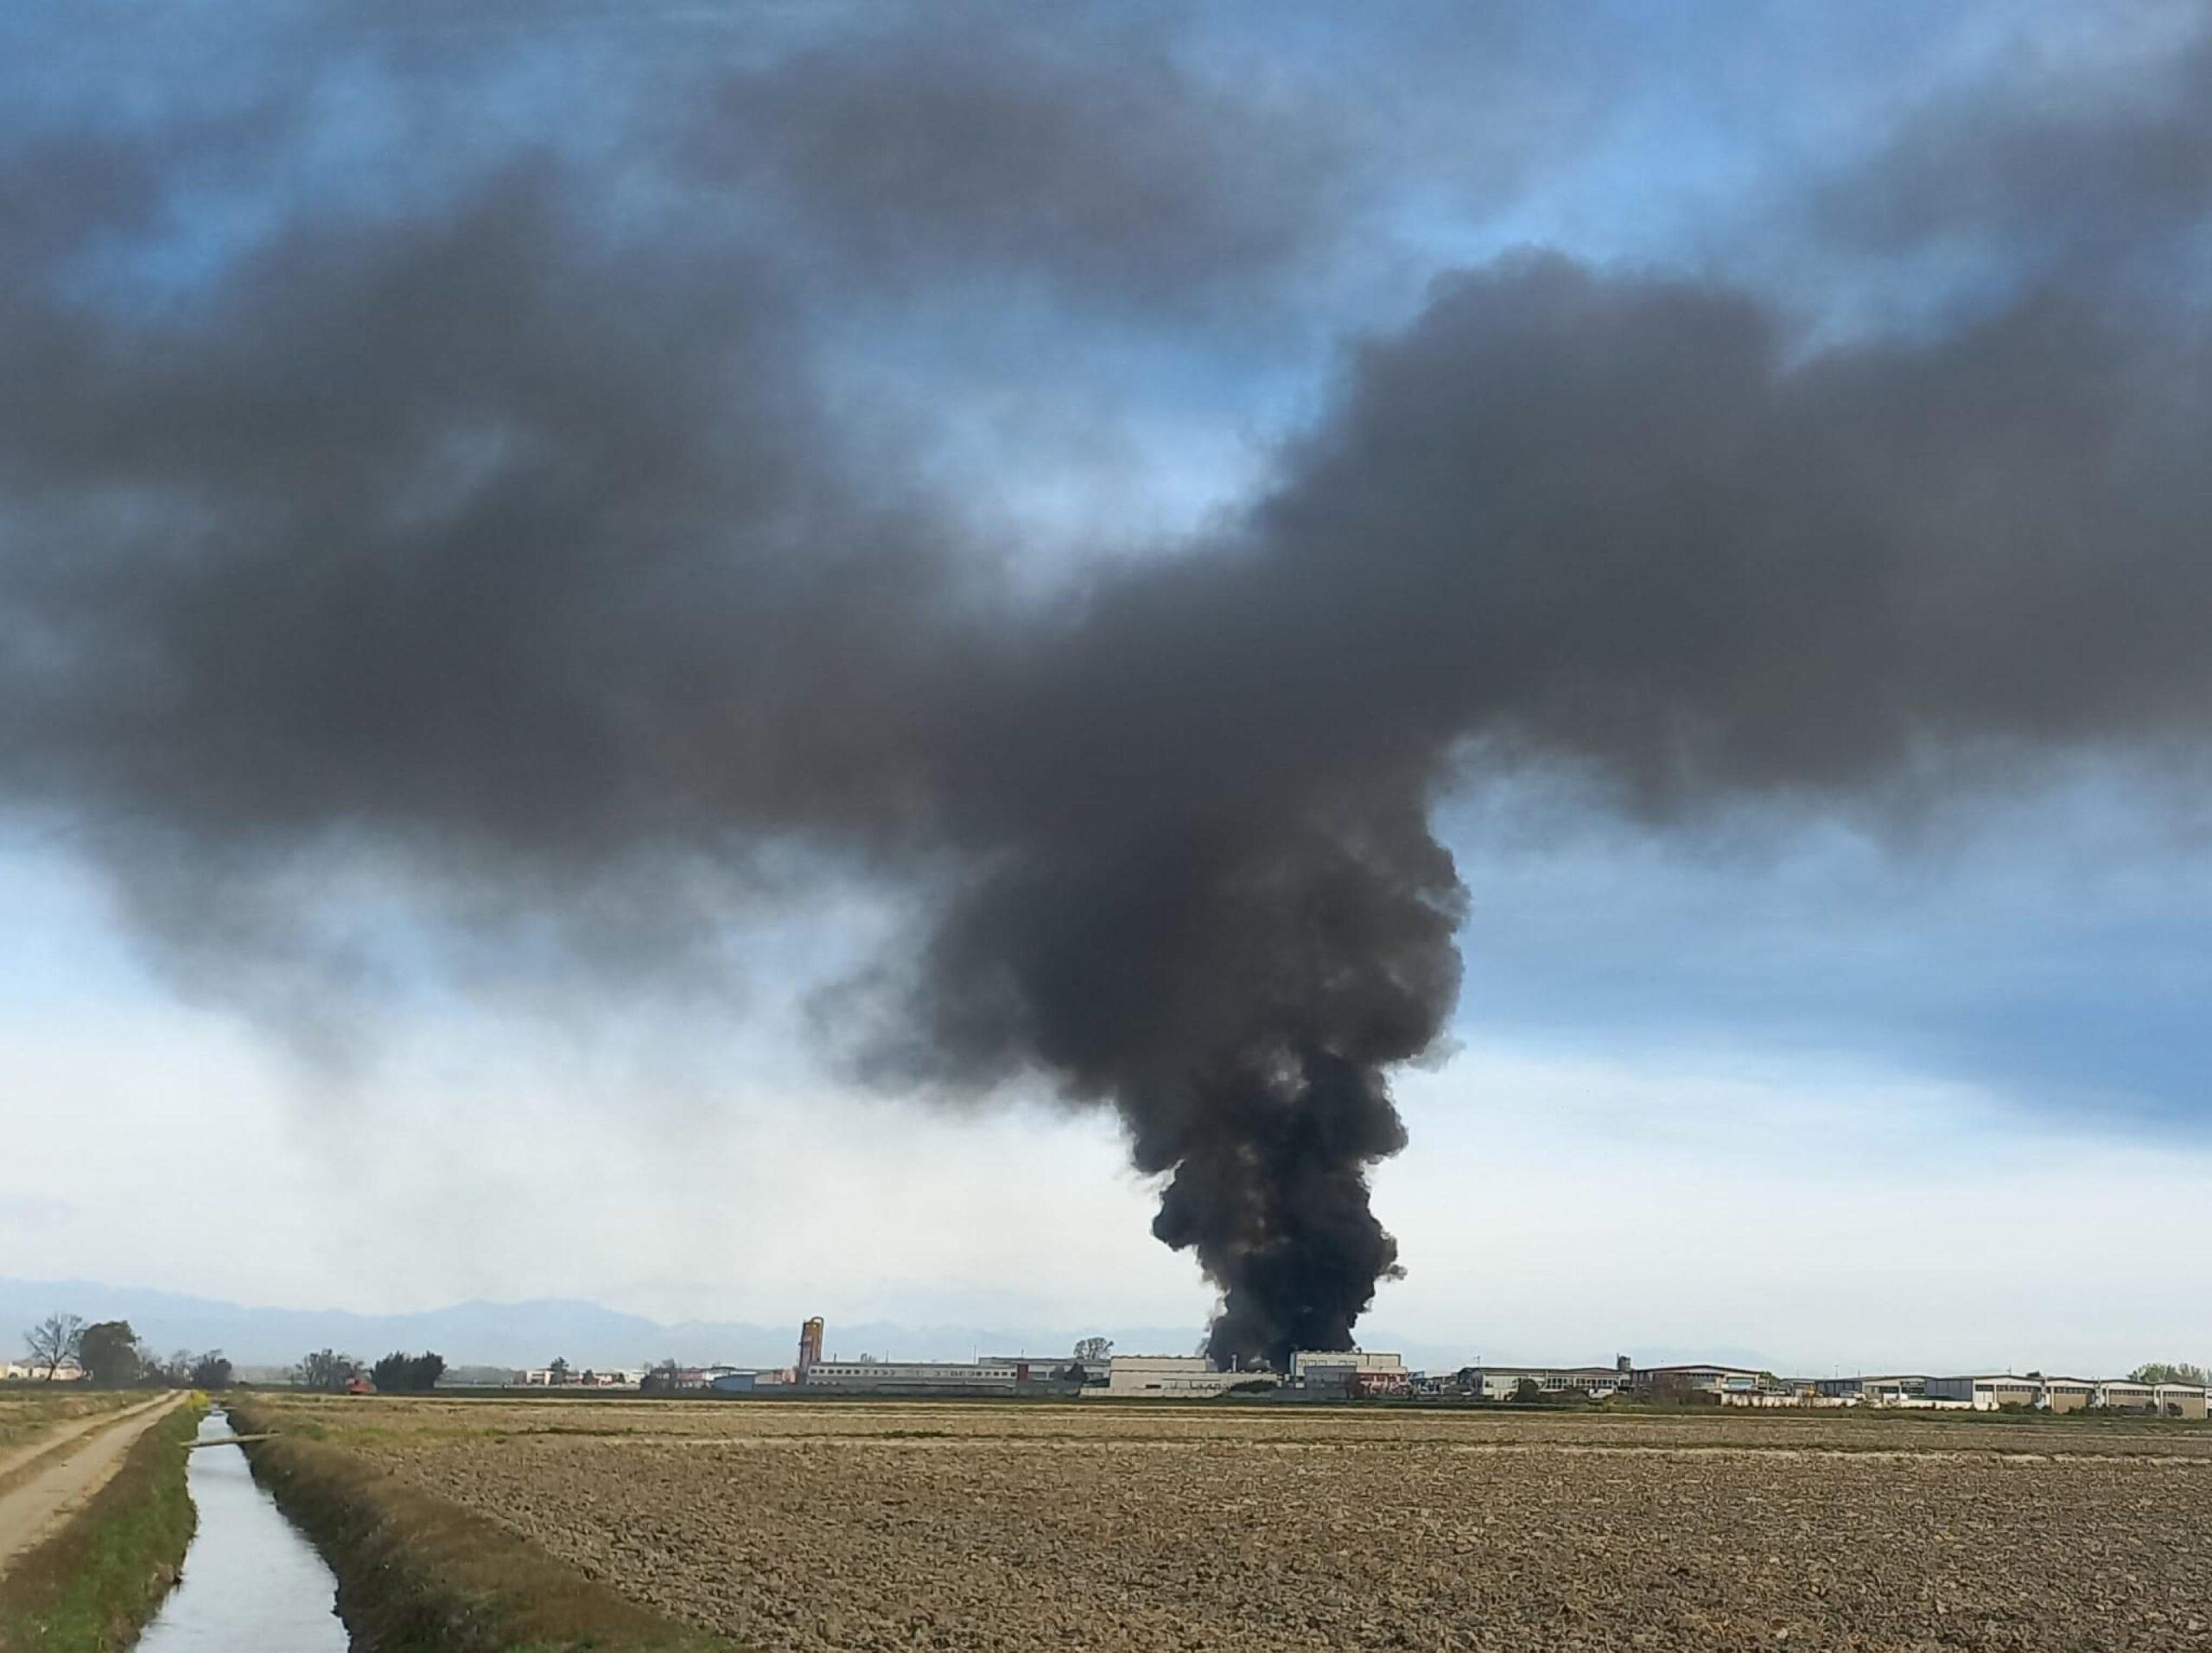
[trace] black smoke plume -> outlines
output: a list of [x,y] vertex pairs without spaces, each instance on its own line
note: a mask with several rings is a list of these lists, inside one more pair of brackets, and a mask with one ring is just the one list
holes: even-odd
[[[1155,1233],[1195,1255],[1224,1296],[1211,1347],[1224,1359],[1345,1345],[1397,1252],[1369,1205],[1368,1171],[1405,1143],[1389,1076],[1437,1043],[1457,998],[1462,892],[1428,812],[1472,764],[1577,763],[1656,817],[1746,795],[1815,802],[2088,747],[2197,753],[2212,715],[2212,386],[2199,294],[2116,303],[2101,257],[2069,259],[1942,330],[1809,348],[1777,306],[1747,292],[1524,254],[1443,280],[1409,326],[1359,347],[1335,398],[1255,502],[1211,534],[1030,594],[888,421],[825,383],[812,348],[839,296],[989,278],[974,258],[1116,316],[1275,277],[1329,235],[1330,175],[1284,146],[1271,114],[1158,58],[1007,49],[979,30],[963,51],[812,50],[695,83],[696,118],[608,140],[619,160],[524,143],[370,199],[285,192],[238,247],[179,243],[173,226],[213,177],[274,175],[317,118],[282,97],[125,134],[25,119],[0,150],[0,772],[14,808],[78,842],[182,983],[248,997],[281,1016],[378,968],[346,926],[346,887],[433,918],[457,957],[550,950],[615,984],[712,975],[725,922],[773,880],[779,854],[915,891],[929,917],[916,949],[836,1001],[886,1082],[982,1086],[1030,1072],[1125,1121],[1136,1166],[1166,1179]],[[2199,142],[2202,123],[2127,110],[2128,142],[2098,148],[2095,246],[2126,244],[2131,144]],[[2145,231],[2167,243],[2198,174],[2163,171]],[[386,72],[459,73],[414,36],[368,47]],[[690,194],[710,190],[775,202],[774,229]],[[991,140],[994,99],[1019,116],[1020,156]],[[1132,99],[1147,141],[1116,149]]]

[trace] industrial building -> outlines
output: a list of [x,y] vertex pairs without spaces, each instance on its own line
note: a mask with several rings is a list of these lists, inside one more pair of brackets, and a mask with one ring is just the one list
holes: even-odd
[[802,1325],[793,1382],[810,1389],[856,1393],[1015,1393],[1030,1385],[1063,1381],[1062,1376],[1075,1361],[1073,1357],[995,1356],[969,1362],[906,1362],[882,1360],[866,1356],[848,1362],[823,1358],[824,1321],[814,1316]]
[[1925,1409],[1963,1408],[1972,1404],[1971,1387],[1962,1390],[1960,1386],[1970,1380],[1936,1378],[1921,1373],[1813,1379],[1812,1389],[1817,1397],[1843,1404]]
[[1318,1375],[1351,1371],[1379,1375],[1404,1375],[1406,1370],[1402,1358],[1399,1354],[1371,1352],[1355,1349],[1345,1351],[1306,1351],[1293,1353],[1291,1376],[1294,1381],[1302,1381]]
[[45,1366],[36,1363],[0,1359],[0,1381],[48,1381],[61,1383],[74,1383],[85,1378],[84,1370],[73,1361],[63,1361],[50,1374]]
[[1274,1388],[1281,1380],[1273,1373],[1217,1370],[1204,1356],[1114,1356],[1110,1357],[1107,1384],[1102,1389],[1086,1386],[1084,1396],[1110,1398],[1209,1399],[1233,1389]]
[[2202,1421],[2212,1410],[2212,1392],[2202,1386],[2178,1384],[2158,1384],[2154,1390],[2154,1403],[2158,1415],[2166,1417]]
[[538,1368],[516,1371],[510,1381],[513,1387],[540,1387],[636,1388],[641,1383],[643,1374],[639,1370],[618,1368],[594,1369],[584,1368],[568,1369]]
[[1510,1401],[1520,1396],[1522,1383],[1533,1383],[1541,1395],[1554,1397],[1574,1395],[1594,1400],[1605,1398],[1629,1387],[1630,1374],[1618,1365],[1562,1368],[1477,1365],[1464,1370],[1459,1376],[1460,1390],[1490,1401]]
[[2146,1413],[2156,1409],[2156,1385],[2126,1380],[2107,1380],[2099,1386],[2095,1404],[2109,1409]]
[[1952,1398],[1962,1393],[1976,1410],[1995,1410],[2008,1407],[2037,1407],[2042,1403],[2041,1380],[2010,1373],[1930,1380],[1939,1395]]
[[2086,1409],[2098,1403],[2099,1384],[2094,1380],[2066,1377],[2044,1379],[2044,1408],[2058,1414]]
[[1291,1381],[1307,1391],[1340,1396],[1346,1398],[1409,1394],[1412,1376],[1399,1354],[1351,1351],[1295,1351],[1292,1358]]
[[1874,1407],[1993,1411],[2008,1408],[2044,1410],[2061,1414],[2094,1408],[2181,1419],[2202,1419],[2207,1415],[2208,1392],[2202,1386],[2144,1383],[2126,1379],[2090,1379],[2005,1373],[1954,1376],[1917,1375],[1836,1377],[1815,1380],[1817,1394],[1847,1403]]
[[1050,1362],[967,1363],[902,1362],[864,1359],[849,1362],[817,1362],[806,1366],[799,1381],[808,1389],[883,1393],[933,1391],[1014,1393],[1020,1384],[1050,1378],[1054,1369]]

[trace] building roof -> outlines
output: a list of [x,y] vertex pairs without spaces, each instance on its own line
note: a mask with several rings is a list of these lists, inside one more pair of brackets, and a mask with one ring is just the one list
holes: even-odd
[[1484,1373],[1501,1375],[1517,1374],[1617,1377],[1626,1376],[1618,1367],[1607,1365],[1562,1366],[1508,1364],[1478,1363],[1467,1370]]
[[1699,1363],[1636,1368],[1637,1373],[1646,1375],[1683,1375],[1706,1373],[1719,1375],[1735,1375],[1762,1376],[1772,1375],[1764,1370],[1713,1364]]

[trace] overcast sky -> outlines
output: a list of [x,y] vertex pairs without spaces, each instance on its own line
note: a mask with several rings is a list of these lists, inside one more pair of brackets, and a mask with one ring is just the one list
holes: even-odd
[[[1209,984],[1245,969],[1302,1007],[1255,1058],[1346,1052],[1393,1086],[1409,1145],[1346,1150],[1398,1252],[1360,1334],[1507,1359],[1722,1354],[1796,1368],[2125,1366],[2212,1353],[2212,1161],[2207,484],[2212,18],[2190,3],[1402,5],[1372,10],[1141,3],[1027,9],[532,5],[94,4],[14,7],[0,35],[0,1276],[100,1279],[256,1303],[396,1311],[468,1298],[583,1297],[664,1319],[1205,1326],[1217,1286],[1150,1232],[1167,1167],[1193,1199],[1236,1154],[1163,1071],[1245,1059],[1249,998]],[[1264,868],[1357,957],[1274,972],[1315,934],[1212,903]],[[1126,912],[1166,887],[1225,928],[1176,952]],[[1202,983],[1191,1023],[1090,1009],[1156,980]],[[1197,1220],[1186,1241],[1239,1281],[1252,1237]]]

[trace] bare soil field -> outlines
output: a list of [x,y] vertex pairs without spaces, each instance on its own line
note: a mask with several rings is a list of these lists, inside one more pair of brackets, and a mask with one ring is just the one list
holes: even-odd
[[1098,1648],[1528,1650],[1567,1648],[2212,1649],[2212,1430],[2177,1424],[1785,1415],[1663,1416],[908,1402],[603,1403],[379,1400],[276,1402],[271,1421],[357,1451],[413,1484],[482,1512],[642,1603],[766,1650]]

